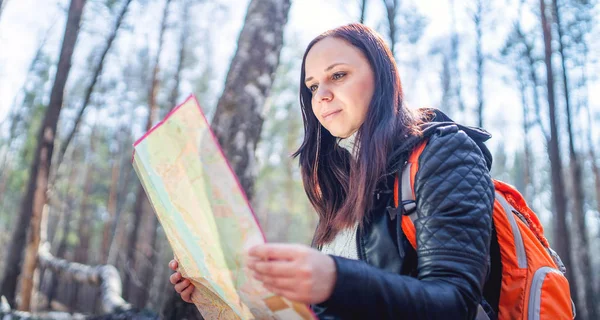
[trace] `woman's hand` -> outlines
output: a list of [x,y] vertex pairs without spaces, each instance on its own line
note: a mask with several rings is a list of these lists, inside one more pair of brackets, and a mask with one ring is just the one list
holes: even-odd
[[169,268],[176,272],[170,276],[170,282],[174,285],[174,289],[180,294],[183,301],[190,303],[192,303],[191,296],[194,291],[195,287],[191,284],[190,280],[182,277],[181,273],[177,272],[178,264],[177,260],[171,260],[169,263]]
[[323,302],[329,298],[333,291],[336,279],[336,267],[333,258],[307,246],[292,244],[265,244],[256,246],[250,249],[248,266],[254,273],[254,277],[263,283],[266,289],[278,295],[294,301],[309,304],[315,304]]

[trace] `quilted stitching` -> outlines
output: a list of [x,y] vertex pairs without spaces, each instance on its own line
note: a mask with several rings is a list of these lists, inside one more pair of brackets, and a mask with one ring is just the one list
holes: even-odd
[[449,256],[469,258],[486,265],[490,242],[494,193],[493,185],[482,152],[473,140],[463,130],[443,135],[434,135],[420,157],[419,170],[416,177],[415,188],[418,217],[416,221],[419,275],[428,271],[423,269],[435,265],[435,254],[441,258]]

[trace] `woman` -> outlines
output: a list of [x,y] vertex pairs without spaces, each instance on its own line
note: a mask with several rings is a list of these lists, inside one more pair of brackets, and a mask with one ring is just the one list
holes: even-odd
[[[420,158],[420,166],[414,183],[418,216],[415,221],[418,249],[412,249],[386,209],[391,206],[394,177],[415,145],[424,140],[423,131],[444,116],[426,111],[414,112],[405,107],[398,70],[391,52],[379,35],[361,24],[351,24],[328,31],[314,39],[307,47],[301,69],[300,99],[305,129],[305,139],[298,151],[305,190],[320,219],[314,236],[313,247],[290,244],[266,244],[252,248],[248,254],[256,259],[248,264],[265,287],[275,293],[295,301],[310,304],[321,319],[470,319],[488,316],[494,318],[494,309],[482,296],[489,267],[489,250],[492,228],[493,185],[488,172],[491,159],[464,130],[434,130]],[[171,281],[184,300],[189,301],[194,288],[176,272],[171,277]],[[174,271],[177,267],[176,260],[169,264]]]

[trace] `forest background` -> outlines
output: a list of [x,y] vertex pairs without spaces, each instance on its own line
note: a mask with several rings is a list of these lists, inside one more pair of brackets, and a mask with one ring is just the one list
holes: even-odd
[[129,309],[169,319],[200,318],[196,310],[180,300],[167,280],[172,251],[131,166],[132,143],[190,93],[195,93],[245,190],[270,241],[309,243],[317,220],[303,190],[297,161],[289,157],[302,142],[303,132],[298,96],[301,57],[308,42],[322,31],[351,22],[362,22],[378,31],[388,41],[398,64],[408,107],[434,106],[460,123],[485,127],[494,137],[487,143],[494,155],[493,176],[517,186],[540,217],[550,242],[565,261],[579,319],[600,319],[600,192],[600,109],[599,12],[598,0],[424,0],[295,0],[0,0],[0,293],[12,308],[39,315],[55,310],[68,313],[113,314]]

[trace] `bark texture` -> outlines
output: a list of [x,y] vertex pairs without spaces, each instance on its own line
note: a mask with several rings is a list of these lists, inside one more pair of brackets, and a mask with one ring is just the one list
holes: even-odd
[[237,49],[226,78],[225,89],[218,102],[216,112],[212,121],[211,126],[224,152],[249,199],[253,197],[256,172],[255,150],[259,140],[264,119],[263,114],[266,99],[269,95],[276,69],[279,63],[279,57],[283,42],[284,28],[287,22],[291,0],[251,0],[249,5],[243,28],[239,36]]

